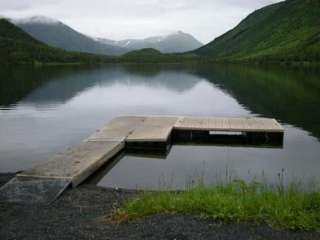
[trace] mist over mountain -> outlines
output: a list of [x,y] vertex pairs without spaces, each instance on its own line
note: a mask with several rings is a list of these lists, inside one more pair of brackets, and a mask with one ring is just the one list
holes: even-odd
[[167,35],[150,37],[143,39],[129,39],[118,41],[102,38],[94,38],[81,33],[75,30],[58,20],[42,16],[33,16],[33,17],[21,19],[16,19],[10,20],[16,25],[32,36],[36,39],[51,46],[61,48],[70,51],[86,52],[89,53],[116,56],[122,55],[130,51],[148,48],[153,48],[162,52],[163,53],[179,53],[194,50],[202,46],[203,44],[191,35],[180,31]]
[[143,39],[129,39],[118,41],[108,39],[98,38],[100,42],[108,44],[119,47],[126,48],[132,50],[136,50],[148,48],[152,48],[157,50],[163,53],[180,53],[193,50],[203,46],[201,42],[191,35],[187,33],[180,31],[171,34],[160,36],[156,36]]
[[75,30],[61,22],[57,20],[41,16],[35,16],[30,18],[11,20],[13,23],[28,33],[36,39],[49,45],[54,47],[61,48],[68,51],[74,51],[115,56],[123,54],[128,51],[127,50],[117,46],[105,44],[98,41]]
[[19,64],[33,64],[60,63],[92,63],[105,62],[109,60],[108,56],[97,55],[75,52],[69,52],[62,49],[57,48],[49,46],[34,38],[20,28],[13,24],[9,21],[5,19],[0,19],[0,66],[4,65]]

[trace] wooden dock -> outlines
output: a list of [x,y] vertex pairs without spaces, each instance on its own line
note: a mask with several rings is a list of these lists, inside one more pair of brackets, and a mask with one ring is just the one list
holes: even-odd
[[227,144],[235,140],[240,144],[257,144],[263,146],[281,146],[283,141],[284,129],[275,119],[257,118],[205,118],[170,116],[123,116],[113,120],[103,128],[95,133],[79,145],[71,148],[60,154],[55,155],[46,162],[31,169],[18,174],[14,179],[0,189],[0,199],[12,202],[35,203],[49,203],[59,196],[68,186],[76,187],[102,166],[111,160],[120,152],[124,150],[131,151],[140,151],[144,152],[153,151],[158,151],[166,154],[173,143],[222,143]]

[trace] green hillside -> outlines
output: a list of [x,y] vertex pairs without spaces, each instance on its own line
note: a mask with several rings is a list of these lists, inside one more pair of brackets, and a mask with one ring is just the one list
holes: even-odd
[[14,64],[18,64],[59,63],[93,63],[109,61],[107,57],[100,56],[73,52],[67,52],[63,50],[51,47],[48,46],[36,40],[19,28],[14,25],[8,21],[4,19],[0,19],[0,64],[5,65]]
[[221,60],[240,60],[295,61],[320,61],[320,0],[289,0],[265,7],[252,13],[237,26],[230,31],[194,52],[199,55],[212,57]]

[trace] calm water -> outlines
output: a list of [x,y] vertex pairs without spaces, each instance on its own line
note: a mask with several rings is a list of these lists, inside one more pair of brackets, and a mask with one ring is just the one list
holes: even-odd
[[240,147],[204,146],[174,146],[166,158],[155,158],[143,156],[121,156],[111,164],[103,169],[90,181],[102,186],[135,189],[182,189],[186,186],[200,180],[207,184],[223,181],[228,177],[250,180],[254,178],[272,183],[279,182],[279,173],[283,176],[286,182],[301,181],[305,184],[319,180],[320,160],[320,88],[319,73],[310,71],[275,69],[250,67],[212,66],[208,67],[164,66],[108,66],[106,67],[64,67],[0,69],[0,172],[14,172],[28,168],[47,159],[49,155],[59,152],[70,146],[75,145],[116,116],[129,114],[153,114],[203,116],[243,117],[248,116],[264,116],[278,119],[286,128],[286,135],[283,149],[271,149]]

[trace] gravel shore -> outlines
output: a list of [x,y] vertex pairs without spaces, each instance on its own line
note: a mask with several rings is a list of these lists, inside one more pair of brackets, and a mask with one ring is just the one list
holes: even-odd
[[[130,191],[119,191],[101,188],[93,185],[85,184],[77,188],[69,190],[50,206],[29,206],[9,204],[0,202],[0,240],[14,239],[39,240],[55,239],[59,240],[70,239],[105,239],[168,239],[172,240],[189,239],[209,239],[230,240],[249,239],[266,240],[264,239],[280,240],[311,239],[320,240],[320,233],[310,232],[298,232],[273,229],[264,225],[258,226],[251,224],[244,223],[238,224],[234,223],[224,224],[208,220],[202,220],[196,217],[183,215],[171,215],[163,214],[120,224],[111,223],[107,219],[118,206],[124,201],[129,198],[133,197],[138,193]],[[10,179],[14,175],[10,174],[0,174],[0,186]]]

